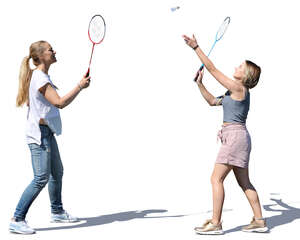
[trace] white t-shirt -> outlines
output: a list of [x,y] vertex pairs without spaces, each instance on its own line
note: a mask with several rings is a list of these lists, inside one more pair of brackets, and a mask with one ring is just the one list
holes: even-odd
[[42,71],[37,69],[33,71],[31,80],[29,88],[29,106],[28,111],[27,118],[26,139],[28,144],[32,143],[41,144],[41,134],[39,126],[39,122],[42,117],[55,135],[60,135],[62,130],[62,125],[60,116],[59,109],[54,106],[45,99],[43,95],[39,91],[39,89],[49,83],[54,87],[53,83],[50,79],[49,75],[46,74]]

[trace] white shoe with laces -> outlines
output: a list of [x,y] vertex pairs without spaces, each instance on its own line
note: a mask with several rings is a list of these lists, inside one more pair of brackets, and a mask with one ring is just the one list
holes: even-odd
[[65,211],[63,213],[59,214],[51,214],[51,222],[54,223],[70,223],[77,222],[79,221],[77,217],[72,216]]
[[9,230],[11,233],[26,234],[34,234],[35,232],[35,230],[28,226],[27,222],[25,220],[21,221],[16,221],[13,219],[9,225]]

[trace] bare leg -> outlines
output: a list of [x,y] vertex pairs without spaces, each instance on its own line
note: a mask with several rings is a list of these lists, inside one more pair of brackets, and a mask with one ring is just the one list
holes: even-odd
[[244,168],[234,167],[233,169],[237,182],[244,192],[250,204],[254,214],[255,219],[257,219],[257,221],[262,218],[262,214],[261,207],[258,195],[254,187],[251,183],[249,179],[249,177],[248,168]]
[[221,221],[221,217],[224,199],[225,195],[223,183],[224,180],[233,167],[229,165],[222,164],[216,163],[211,177],[211,181],[213,194],[213,216],[212,220],[213,224],[217,224]]

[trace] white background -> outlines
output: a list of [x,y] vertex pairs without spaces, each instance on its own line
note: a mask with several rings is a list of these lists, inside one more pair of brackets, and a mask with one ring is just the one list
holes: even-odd
[[[89,88],[81,92],[71,105],[61,111],[63,123],[63,134],[57,138],[65,170],[63,189],[64,206],[72,214],[84,219],[96,217],[94,226],[41,231],[27,239],[51,239],[59,237],[95,239],[167,239],[201,239],[192,230],[212,214],[210,177],[219,146],[216,142],[216,135],[222,124],[222,107],[208,107],[192,79],[200,63],[194,52],[184,44],[181,34],[196,35],[200,47],[207,52],[213,42],[216,30],[226,16],[231,16],[231,23],[223,39],[217,43],[211,58],[215,66],[231,77],[235,67],[248,58],[262,67],[261,79],[257,87],[251,90],[251,106],[247,123],[253,144],[249,169],[251,179],[259,194],[262,205],[273,204],[272,197],[297,208],[280,217],[280,212],[264,211],[264,217],[271,217],[272,233],[254,236],[263,239],[280,239],[288,234],[294,235],[300,223],[299,162],[299,116],[298,112],[299,94],[299,45],[298,24],[300,20],[297,1],[260,1],[217,0],[203,1],[198,0],[174,1],[145,0],[59,1],[10,1],[0,5],[1,38],[0,50],[1,82],[1,116],[0,120],[1,172],[0,176],[1,188],[1,239],[17,239],[26,237],[7,233],[8,225],[21,194],[32,179],[30,153],[25,141],[26,108],[15,108],[19,69],[23,57],[29,54],[29,44],[38,40],[47,40],[57,52],[57,63],[51,66],[49,74],[62,96],[73,88],[87,70],[91,47],[87,34],[87,28],[90,18],[98,12],[106,19],[107,33],[104,42],[95,48],[91,71],[92,80]],[[223,230],[229,230],[249,222],[252,216],[251,209],[231,173],[225,181],[226,200],[224,205]],[[46,188],[41,193],[32,206],[27,216],[30,225],[36,229],[58,227],[48,223],[50,213],[48,196]],[[217,97],[226,90],[206,72],[204,82],[209,91]],[[230,230],[222,239],[252,239],[253,235]],[[145,219],[127,211],[155,210],[147,216],[164,216],[160,218]],[[170,7],[180,6],[179,10],[172,12]],[[181,217],[167,218],[175,215],[187,215]],[[155,212],[158,208],[168,212]],[[273,209],[284,209],[276,205]]]

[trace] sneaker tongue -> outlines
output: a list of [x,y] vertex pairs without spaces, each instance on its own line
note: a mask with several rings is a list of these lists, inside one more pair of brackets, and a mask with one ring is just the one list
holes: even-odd
[[210,222],[211,223],[212,220],[210,218],[208,221],[207,219],[203,225],[203,227],[207,226]]

